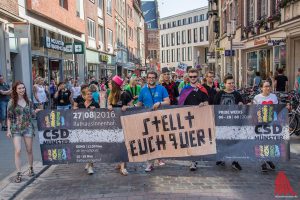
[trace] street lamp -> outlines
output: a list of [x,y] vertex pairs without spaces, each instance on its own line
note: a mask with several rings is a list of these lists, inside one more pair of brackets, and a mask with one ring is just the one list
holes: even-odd
[[228,24],[227,22],[227,36],[229,41],[230,39],[230,71],[231,73],[233,72],[232,68],[233,70],[233,57],[232,42],[235,35],[236,24],[236,20],[235,19],[231,20]]

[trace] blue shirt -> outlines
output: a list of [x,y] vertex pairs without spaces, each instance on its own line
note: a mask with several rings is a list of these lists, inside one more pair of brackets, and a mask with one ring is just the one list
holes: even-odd
[[158,102],[163,102],[164,99],[168,97],[169,97],[168,93],[165,87],[164,87],[160,85],[156,85],[155,88],[149,88],[148,85],[145,85],[142,89],[139,95],[138,101],[142,103],[146,107],[153,107],[154,104]]

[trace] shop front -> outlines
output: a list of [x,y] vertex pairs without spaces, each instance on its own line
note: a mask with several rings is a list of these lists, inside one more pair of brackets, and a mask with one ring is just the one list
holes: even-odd
[[78,63],[78,58],[79,54],[83,54],[83,45],[81,42],[77,42],[77,47],[80,47],[80,49],[76,51],[74,46],[75,42],[75,39],[67,37],[61,34],[54,32],[48,30],[32,24],[30,25],[31,37],[31,43],[32,65],[32,79],[34,80],[38,77],[43,77],[48,84],[52,79],[57,83],[71,77],[74,78],[79,76],[79,67],[82,63]]
[[278,43],[279,39],[273,39],[272,38],[266,39],[265,38],[261,40],[254,40],[254,48],[248,49],[245,51],[246,57],[246,78],[247,86],[252,86],[254,78],[258,71],[260,75],[263,80],[264,80],[271,76],[274,76],[279,68],[286,70],[286,45],[285,40],[280,39],[280,40],[284,42],[279,42]]

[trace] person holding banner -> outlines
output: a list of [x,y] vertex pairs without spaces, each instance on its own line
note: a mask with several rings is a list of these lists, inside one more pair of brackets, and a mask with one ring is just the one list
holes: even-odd
[[[224,79],[224,84],[225,88],[226,89],[222,90],[215,95],[214,102],[215,105],[243,105],[243,99],[239,92],[235,91],[235,86],[234,79],[232,75],[228,74],[229,75],[226,75]],[[237,161],[233,161],[232,164],[232,168],[236,170],[242,170],[242,168],[238,162]],[[218,166],[225,166],[225,162],[223,161],[217,161],[216,164]]]
[[[170,105],[170,101],[168,93],[165,87],[156,84],[156,83],[158,76],[156,72],[152,71],[151,71],[147,73],[147,85],[144,86],[141,91],[138,101],[137,106],[143,106],[147,108],[151,108],[154,110],[156,110],[163,105]],[[152,171],[153,167],[153,163],[147,162],[147,167],[146,165],[145,171],[148,172]],[[160,166],[165,165],[165,163],[160,160],[158,160],[158,162]]]
[[36,109],[34,112],[34,107],[32,103],[29,99],[27,95],[25,86],[22,82],[18,81],[13,84],[12,90],[12,97],[8,103],[7,112],[7,122],[8,128],[7,133],[7,137],[11,138],[12,136],[14,145],[15,155],[15,163],[17,171],[17,175],[14,182],[19,183],[22,181],[21,164],[21,141],[23,137],[25,143],[27,154],[29,166],[29,171],[28,176],[34,176],[33,163],[33,159],[32,146],[34,134],[34,127],[32,121],[32,116],[36,114],[40,109]]
[[[190,85],[185,86],[182,90],[180,94],[179,101],[179,105],[197,105],[201,106],[208,105],[208,93],[206,89],[198,82],[199,73],[197,69],[193,68],[189,70],[188,75],[190,81]],[[197,170],[197,162],[193,161],[192,161],[190,165],[190,170],[193,171]]]
[[[110,111],[115,107],[122,107],[122,110],[125,111],[126,109],[127,108],[133,106],[133,100],[131,96],[131,94],[126,91],[122,91],[122,86],[124,82],[122,78],[116,75],[116,76],[113,77],[111,81],[111,91],[108,97],[108,108]],[[127,163],[121,162],[116,168],[120,170],[120,174],[125,176],[128,175],[128,172],[124,165]]]
[[[100,107],[98,103],[94,101],[92,93],[92,91],[89,87],[86,87],[81,91],[83,99],[85,100],[78,103],[78,108],[89,109],[101,108]],[[90,175],[94,174],[93,165],[92,161],[91,163],[87,163],[85,169],[86,169],[88,174]]]
[[[261,94],[259,94],[254,97],[253,104],[264,104],[262,105],[271,104],[278,104],[278,99],[276,95],[272,93],[271,92],[271,83],[267,81],[264,81],[260,84],[261,88]],[[263,172],[267,172],[269,168],[269,170],[275,170],[275,166],[273,162],[271,161],[265,161],[261,166],[261,171]]]

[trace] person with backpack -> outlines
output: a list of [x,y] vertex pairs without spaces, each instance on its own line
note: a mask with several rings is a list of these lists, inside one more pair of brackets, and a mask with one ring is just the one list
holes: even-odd
[[[183,88],[179,97],[179,101],[178,104],[181,105],[197,105],[201,106],[208,105],[208,93],[205,87],[201,85],[198,81],[199,81],[199,73],[197,69],[191,69],[189,70],[188,75],[190,82],[190,84]],[[197,162],[193,161],[192,161],[190,165],[190,170],[194,172],[197,168]]]

